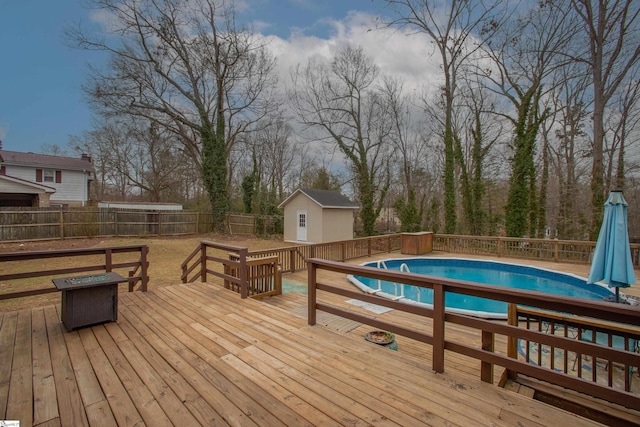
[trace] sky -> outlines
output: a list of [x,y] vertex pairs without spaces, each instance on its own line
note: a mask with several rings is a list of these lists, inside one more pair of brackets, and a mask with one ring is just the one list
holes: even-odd
[[[74,49],[64,39],[64,29],[75,22],[79,22],[86,28],[100,29],[95,12],[83,7],[83,0],[0,0],[0,139],[4,150],[40,152],[52,146],[67,147],[70,136],[78,136],[91,129],[92,117],[81,88],[88,75],[88,63],[98,67],[106,62],[102,54]],[[292,67],[313,55],[330,56],[337,46],[344,42],[362,46],[383,69],[409,81],[408,86],[413,88],[429,70],[437,74],[437,64],[428,60],[428,42],[396,32],[371,31],[375,26],[375,17],[381,12],[379,0],[236,0],[241,19],[253,23],[254,27],[270,39],[273,50],[278,59],[279,72],[284,75]]]

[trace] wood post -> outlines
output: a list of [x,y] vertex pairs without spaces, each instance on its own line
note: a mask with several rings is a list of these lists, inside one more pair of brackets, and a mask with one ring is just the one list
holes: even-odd
[[[518,356],[517,351],[517,338],[510,335],[507,339],[507,356],[516,360]],[[513,326],[518,326],[518,320],[517,305],[513,303],[508,303],[508,325]],[[512,370],[507,370],[507,375],[509,379],[515,380],[517,377],[517,372]]]
[[240,290],[240,294],[242,299],[246,299],[248,296],[248,275],[247,256],[248,248],[243,248],[239,250],[239,258],[240,264],[239,268]]
[[444,372],[445,340],[445,297],[444,286],[436,284],[433,287],[433,346],[432,367],[435,372],[440,373]]
[[149,279],[148,272],[148,246],[145,245],[141,251],[141,270],[142,282],[141,291],[146,293]]
[[206,253],[206,249],[207,245],[202,242],[200,244],[200,275],[202,283],[207,281],[207,273],[206,260],[207,258]]
[[[485,361],[481,361],[481,380],[488,383],[493,384],[494,365],[491,363]],[[486,351],[494,352],[494,333],[486,331],[482,331],[482,349]]]
[[308,276],[308,325],[316,325],[316,300],[317,296],[316,283],[316,265],[311,262],[307,262]]
[[111,249],[107,249],[105,252],[105,271],[107,272],[111,272],[112,270],[112,251]]

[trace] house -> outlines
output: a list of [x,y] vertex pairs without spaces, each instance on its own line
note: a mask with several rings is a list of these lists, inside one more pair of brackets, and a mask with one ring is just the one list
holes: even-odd
[[90,199],[90,186],[95,173],[91,158],[85,154],[80,158],[76,158],[0,150],[0,206],[63,207],[73,207],[86,206]]
[[281,203],[279,207],[284,209],[284,240],[291,242],[318,243],[353,239],[354,231],[354,212],[359,206],[338,192],[325,190],[305,189],[298,189]]

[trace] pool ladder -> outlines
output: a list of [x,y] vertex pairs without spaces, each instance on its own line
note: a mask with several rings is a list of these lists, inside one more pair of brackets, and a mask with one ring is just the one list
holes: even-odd
[[[393,300],[397,300],[405,298],[404,291],[404,285],[395,282],[393,283],[394,289],[394,296]],[[382,268],[388,271],[388,268],[384,260],[378,260],[377,263],[377,268]],[[411,272],[407,264],[403,262],[400,266],[400,272]],[[371,293],[375,294],[381,291],[382,280],[378,279],[377,282],[378,285],[376,290],[373,290]],[[417,301],[420,302],[420,288],[416,286],[417,294]],[[400,287],[400,295],[398,295],[398,287]]]

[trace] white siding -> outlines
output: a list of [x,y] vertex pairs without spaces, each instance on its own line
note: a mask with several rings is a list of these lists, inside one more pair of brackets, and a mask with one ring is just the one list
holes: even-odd
[[[56,192],[52,194],[50,199],[52,203],[65,203],[80,204],[84,205],[88,200],[87,183],[89,173],[81,171],[62,170],[62,183],[48,182],[40,182],[39,184],[54,188]],[[13,165],[6,165],[6,175],[11,176],[33,182],[36,182],[36,168],[32,167],[24,167]],[[54,168],[41,168],[55,170]],[[54,174],[54,182],[55,180],[55,172]]]

